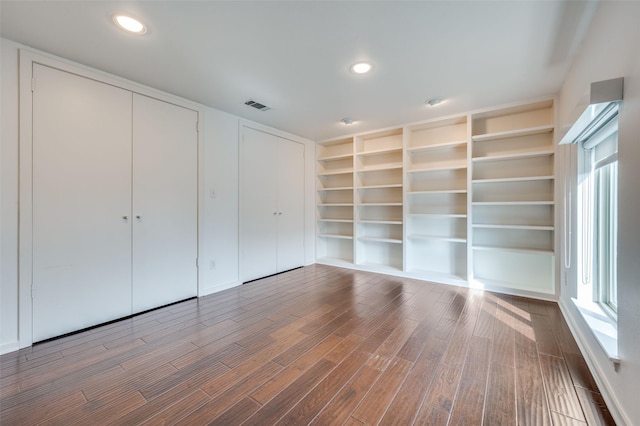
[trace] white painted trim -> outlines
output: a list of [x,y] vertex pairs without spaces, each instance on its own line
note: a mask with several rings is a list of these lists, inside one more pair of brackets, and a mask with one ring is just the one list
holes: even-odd
[[199,293],[199,297],[205,296],[217,293],[226,290],[236,287],[242,284],[240,281],[231,281],[213,286],[204,287],[200,290],[202,290],[200,295]]
[[0,355],[15,351],[21,348],[18,340],[14,340],[14,341],[7,342],[1,345],[0,346]]
[[[205,108],[201,105],[179,97],[88,67],[29,48],[19,48],[19,106],[20,110],[19,127],[19,207],[18,300],[18,334],[19,348],[29,347],[33,342],[32,299],[31,295],[32,281],[33,250],[32,221],[33,216],[32,183],[32,88],[33,64],[37,63],[127,90],[194,111],[198,114],[198,123],[200,123],[204,115]],[[197,257],[200,252],[200,233],[202,229],[203,204],[201,191],[203,179],[201,156],[203,141],[199,125],[197,148],[197,176],[198,193],[197,206]],[[200,281],[200,268],[197,270],[197,294],[201,296]]]
[[628,417],[617,403],[617,399],[613,395],[611,383],[607,380],[607,375],[602,371],[592,348],[578,323],[572,312],[570,307],[566,305],[565,298],[561,298],[558,303],[563,316],[569,327],[587,364],[589,369],[612,416],[616,423],[620,425],[631,425],[632,423]]
[[286,139],[305,145],[310,144],[315,144],[312,140],[307,139],[293,134],[275,129],[249,120],[243,119],[239,119],[239,125],[240,135],[243,128],[246,127]]
[[32,98],[31,87],[33,55],[26,51],[19,49],[19,56],[19,195],[18,236],[19,240],[18,265],[18,313],[18,339],[20,349],[29,346],[33,343],[32,322],[32,260],[32,221],[33,217],[32,204]]

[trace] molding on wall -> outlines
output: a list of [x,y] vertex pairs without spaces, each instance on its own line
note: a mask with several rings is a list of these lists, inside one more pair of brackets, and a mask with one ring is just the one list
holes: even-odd
[[0,345],[0,355],[15,351],[19,349],[19,342],[18,340],[14,340]]
[[612,391],[612,386],[607,380],[607,376],[601,368],[600,364],[596,361],[596,357],[592,350],[592,346],[588,344],[588,341],[577,321],[575,316],[571,312],[571,308],[566,304],[565,300],[561,298],[558,302],[561,311],[579,347],[591,372],[603,398],[612,416],[617,424],[622,425],[631,425],[632,423],[618,404],[616,399]]
[[200,293],[199,293],[198,297],[202,297],[223,291],[228,289],[233,288],[242,284],[240,281],[230,281],[228,282],[211,286],[203,286]]

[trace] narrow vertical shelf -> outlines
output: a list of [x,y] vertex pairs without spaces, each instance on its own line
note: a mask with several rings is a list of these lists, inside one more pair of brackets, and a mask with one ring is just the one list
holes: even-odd
[[554,194],[555,182],[553,133],[554,127],[553,101],[547,101],[517,107],[484,112],[472,116],[472,198],[473,262],[474,280],[476,284],[550,294],[555,293],[554,248]]
[[402,180],[403,160],[403,129],[399,128],[381,132],[377,132],[356,137],[355,144],[355,238],[356,264],[371,267],[378,270],[403,271],[403,184]]
[[353,138],[346,138],[322,143],[317,145],[317,179],[316,183],[317,225],[317,232],[316,247],[318,261],[334,265],[347,266],[353,263],[354,257],[354,246],[353,242],[354,234],[354,205],[354,177],[353,173],[354,163],[354,147]]
[[467,116],[460,116],[444,120],[437,120],[407,128],[405,159],[405,167],[406,242],[406,271],[425,278],[450,282],[465,281],[467,277],[467,140]]

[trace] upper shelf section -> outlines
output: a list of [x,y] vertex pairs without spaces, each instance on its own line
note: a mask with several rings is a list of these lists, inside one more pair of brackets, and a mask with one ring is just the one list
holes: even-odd
[[355,169],[357,172],[380,171],[398,169],[402,169],[403,163],[403,143],[402,128],[389,131],[374,133],[361,136],[355,138],[356,157],[355,162]]
[[456,148],[460,145],[466,145],[467,135],[467,116],[461,116],[449,119],[434,121],[414,126],[408,127],[409,139],[407,150],[408,153],[423,151]]
[[554,116],[553,115],[553,102],[550,100],[516,107],[494,110],[483,113],[474,114],[472,121],[472,140],[476,142],[480,141],[501,139],[533,135],[541,133],[549,133],[553,131]]
[[318,161],[320,162],[349,159],[353,158],[354,151],[353,138],[347,138],[318,144],[317,148],[318,152],[317,151]]
[[544,126],[539,126],[522,129],[517,129],[498,132],[476,135],[472,136],[473,142],[478,142],[511,138],[517,137],[521,137],[540,134],[551,133],[555,127],[552,125],[542,125]]

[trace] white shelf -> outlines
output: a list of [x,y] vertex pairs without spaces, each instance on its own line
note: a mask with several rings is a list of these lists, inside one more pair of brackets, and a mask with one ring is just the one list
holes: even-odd
[[554,125],[545,125],[543,126],[539,126],[522,129],[476,135],[472,136],[472,140],[475,142],[479,142],[509,138],[527,136],[531,135],[549,133],[554,130]]
[[389,147],[391,148],[386,148],[375,150],[360,152],[356,154],[359,156],[368,156],[385,154],[389,153],[400,152],[402,151],[402,147]]
[[320,222],[341,223],[351,223],[355,222],[351,219],[328,219],[318,218],[320,219],[316,219]]
[[410,169],[405,170],[408,173],[412,173],[429,172],[434,171],[453,170],[466,169],[467,167],[466,163],[462,164],[448,165],[425,167]]
[[318,161],[322,162],[326,161],[339,160],[351,158],[352,158],[354,154],[350,153],[348,154],[344,154],[329,156],[322,157],[318,158]]
[[404,221],[398,220],[359,220],[358,223],[373,224],[383,224],[398,225],[402,225]]
[[353,173],[353,169],[349,168],[350,169],[344,169],[331,171],[327,171],[318,173],[318,176],[327,176],[345,174],[351,174]]
[[472,224],[472,228],[493,229],[512,229],[523,230],[546,231],[553,231],[555,227],[551,226],[546,226],[524,225],[518,225],[496,224]]
[[353,236],[349,235],[333,234],[321,233],[323,234],[318,234],[318,237],[326,238],[345,239],[349,239],[349,240],[353,239]]
[[395,188],[402,188],[404,184],[401,183],[397,184],[387,184],[379,185],[361,186],[356,189],[360,190],[376,189]]
[[402,169],[402,163],[394,163],[392,164],[379,166],[375,166],[358,169],[356,170],[358,173],[367,172],[381,171],[390,170]]
[[359,203],[358,206],[368,207],[379,206],[402,206],[403,204],[402,202],[392,203],[385,203],[379,202],[381,203]]
[[354,204],[352,203],[321,203],[317,205],[320,207],[347,207],[354,206]]
[[496,280],[494,279],[479,277],[475,277],[474,280],[476,284],[479,284],[490,289],[499,288],[507,289],[511,291],[515,290],[522,290],[526,292],[530,292],[543,293],[551,295],[555,292],[551,289],[547,289],[539,288],[532,289],[531,286],[517,282]]
[[477,206],[516,206],[539,205],[555,205],[555,201],[487,201],[483,202],[472,202],[472,205]]
[[451,189],[449,190],[436,190],[420,191],[416,191],[406,192],[407,195],[419,195],[438,194],[455,193],[460,194],[467,193],[467,190],[455,189]]
[[456,218],[465,219],[467,218],[467,214],[455,214],[427,213],[410,213],[406,216],[422,217],[431,218]]
[[550,150],[545,150],[525,152],[506,154],[493,155],[489,156],[476,157],[472,158],[472,162],[484,162],[509,160],[518,159],[529,158],[542,157],[554,155],[554,149],[548,149]]
[[440,149],[451,148],[463,145],[466,145],[466,139],[461,141],[454,141],[439,143],[437,144],[420,146],[407,148],[407,152],[411,154],[412,153],[422,152],[427,151]]
[[411,234],[407,237],[411,239],[422,240],[435,240],[444,242],[467,243],[467,238],[453,237],[435,236],[429,235]]
[[363,237],[358,237],[359,240],[364,241],[369,241],[387,243],[398,244],[402,244],[402,239],[387,238],[379,237],[361,236]]
[[473,248],[474,250],[493,251],[498,251],[519,253],[532,254],[536,254],[553,255],[555,251],[551,250],[539,249],[522,248],[518,248],[499,246],[494,246],[474,245]]
[[499,178],[483,179],[477,179],[471,181],[474,183],[490,183],[513,182],[523,182],[530,181],[551,180],[555,180],[555,176],[547,175],[545,176],[538,176],[516,177]]
[[386,273],[384,272],[394,273],[401,272],[403,268],[385,264],[376,263],[368,262],[364,262],[357,265],[376,272]]
[[466,284],[467,277],[454,274],[428,270],[423,268],[409,268],[407,272],[414,274],[426,276],[431,281],[435,280],[445,282],[452,282],[463,285]]
[[328,256],[320,257],[316,258],[316,263],[321,264],[334,266],[345,267],[352,267],[353,263],[352,259],[347,259]]
[[325,188],[318,188],[317,190],[318,192],[333,191],[352,190],[355,188],[352,186],[346,186],[348,187],[343,187]]

